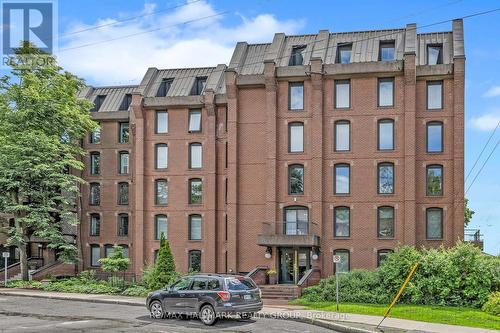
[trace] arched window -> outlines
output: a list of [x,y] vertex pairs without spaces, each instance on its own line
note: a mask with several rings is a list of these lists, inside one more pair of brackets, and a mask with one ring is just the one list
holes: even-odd
[[128,205],[129,203],[129,184],[126,182],[122,182],[118,183],[118,204],[121,205]]
[[439,121],[432,121],[427,123],[426,128],[426,144],[428,153],[438,153],[443,152],[443,123]]
[[119,174],[128,174],[129,172],[129,152],[127,151],[120,151],[119,154]]
[[122,248],[124,255],[125,258],[129,258],[129,246],[125,244],[120,244],[119,246]]
[[377,251],[377,267],[379,267],[387,257],[389,254],[393,253],[393,250],[389,249],[382,249]]
[[158,179],[156,180],[155,181],[155,204],[158,205],[164,205],[168,204],[168,184],[167,180],[163,179]]
[[378,238],[394,238],[394,208],[390,206],[382,206],[378,207],[377,214],[377,232]]
[[443,239],[443,209],[438,207],[432,207],[426,209],[426,239]]
[[378,163],[378,194],[394,194],[394,164],[389,162]]
[[334,272],[335,274],[338,270],[338,273],[344,273],[349,272],[350,268],[350,251],[347,249],[337,249],[334,251],[334,255],[339,256],[341,260],[340,263],[334,263]]
[[100,205],[100,184],[98,183],[90,183],[89,192],[89,205],[96,206]]
[[155,218],[155,240],[160,240],[161,238],[161,234],[163,234],[165,238],[167,238],[168,226],[168,219],[166,215],[156,215]]
[[201,204],[202,202],[202,197],[203,191],[202,184],[202,180],[198,178],[194,178],[189,180],[189,203],[192,204]]
[[193,215],[189,215],[189,219],[188,223],[189,233],[188,231],[189,240],[201,240],[202,238],[202,216],[198,214],[191,214]]
[[443,166],[436,164],[434,165],[428,165],[426,168],[426,192],[427,196],[443,196]]
[[91,152],[90,155],[90,174],[93,175],[98,175],[100,172],[100,153],[98,152]]
[[308,235],[308,227],[309,223],[308,214],[308,208],[301,206],[292,206],[284,208],[284,234],[289,235]]
[[113,250],[113,245],[111,244],[105,244],[104,247],[104,257],[107,258],[110,256]]
[[90,215],[90,236],[99,236],[100,234],[100,215],[96,213],[94,213]]
[[378,121],[378,138],[377,142],[378,146],[378,150],[394,150],[394,119],[382,119]]
[[118,215],[118,223],[117,234],[122,237],[124,236],[128,236],[129,228],[129,218],[128,214],[123,213]]
[[350,193],[350,164],[341,163],[334,166],[334,194],[340,194],[342,195]]
[[99,260],[101,257],[100,250],[100,246],[97,244],[91,244],[90,247],[90,266],[95,267],[101,266],[100,265]]
[[345,206],[334,207],[334,237],[350,237],[350,208]]

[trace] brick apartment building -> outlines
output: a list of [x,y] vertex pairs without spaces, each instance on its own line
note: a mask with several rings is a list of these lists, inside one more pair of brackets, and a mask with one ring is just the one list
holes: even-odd
[[104,257],[114,244],[125,246],[132,261],[131,273],[140,274],[144,266],[154,262],[162,231],[169,241],[179,270],[193,269],[208,272],[238,272],[255,274],[268,268],[276,268],[280,283],[302,284],[305,280],[328,276],[334,272],[333,255],[341,256],[340,272],[358,268],[375,268],[385,255],[401,244],[431,247],[450,246],[463,237],[464,199],[464,71],[465,62],[462,20],[454,20],[451,32],[417,33],[414,23],[402,29],[338,33],[322,30],[317,34],[293,36],[277,33],[271,43],[259,44],[238,43],[228,66],[162,70],[150,68],[138,86],[89,88],[81,94],[95,103],[91,116],[101,124],[101,130],[90,135],[84,146],[88,153],[84,177],[90,184],[82,189],[82,214],[78,240],[82,256],[80,269],[97,268],[99,258]]

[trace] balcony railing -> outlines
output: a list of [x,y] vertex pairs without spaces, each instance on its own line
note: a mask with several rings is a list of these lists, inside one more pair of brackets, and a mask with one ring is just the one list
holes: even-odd
[[278,222],[262,222],[262,231],[257,238],[257,242],[259,245],[270,246],[319,246],[319,229],[316,223],[310,222],[301,222],[282,221]]
[[277,234],[284,235],[309,235],[312,230],[316,225],[316,223],[310,222],[301,222],[281,221],[279,222],[263,222],[262,227],[262,234],[269,235]]
[[483,234],[481,234],[479,229],[464,229],[464,241],[473,243],[482,249],[483,249],[484,245]]

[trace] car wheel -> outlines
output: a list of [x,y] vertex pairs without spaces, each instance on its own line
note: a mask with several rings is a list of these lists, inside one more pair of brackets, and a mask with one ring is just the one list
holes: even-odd
[[239,315],[241,319],[247,320],[252,318],[254,314],[252,313],[240,313]]
[[199,313],[199,317],[203,324],[210,326],[214,324],[217,320],[217,317],[215,312],[212,306],[210,305],[204,305],[201,309]]
[[161,302],[157,300],[154,301],[150,303],[150,317],[154,319],[162,319],[166,316],[165,315]]

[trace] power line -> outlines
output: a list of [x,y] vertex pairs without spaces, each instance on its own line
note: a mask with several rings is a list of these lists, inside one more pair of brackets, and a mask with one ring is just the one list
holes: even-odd
[[68,32],[60,35],[61,36],[66,36],[78,34],[80,33],[98,29],[105,27],[113,26],[122,23],[135,20],[139,18],[156,15],[162,13],[186,6],[194,4],[203,0],[194,0],[180,5],[173,6],[168,8],[139,15],[133,16],[128,17],[123,19],[115,20],[109,23],[91,27],[75,31]]
[[464,182],[466,183],[470,175],[479,161],[483,153],[488,145],[490,141],[494,135],[500,124],[500,119],[487,141],[476,160],[472,167],[469,171]]
[[484,162],[480,169],[474,178],[472,182],[468,187],[465,193],[466,194],[467,194],[470,188],[471,188],[475,181],[478,177],[492,155],[493,154],[500,143],[500,139],[499,139],[494,147],[490,153],[487,158]]

